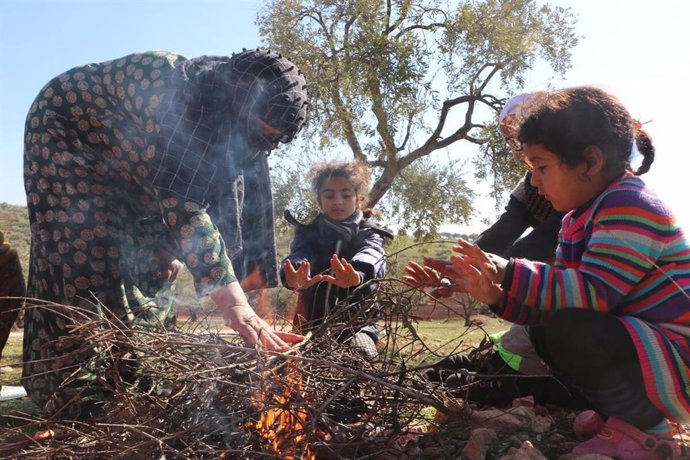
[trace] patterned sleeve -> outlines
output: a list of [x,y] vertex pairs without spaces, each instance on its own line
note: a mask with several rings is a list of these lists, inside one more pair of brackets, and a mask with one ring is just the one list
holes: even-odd
[[507,294],[506,306],[501,315],[505,319],[522,324],[541,322],[549,312],[559,309],[573,307],[609,312],[623,305],[633,297],[638,302],[644,302],[644,296],[652,296],[650,283],[652,278],[660,276],[654,268],[662,253],[677,233],[672,216],[656,203],[645,199],[638,190],[619,189],[608,194],[584,214],[572,219],[568,227],[564,227],[555,266],[521,259],[515,260]]
[[207,211],[206,207],[192,201],[184,201],[173,195],[169,195],[161,200],[163,211],[163,218],[170,229],[174,240],[178,242],[178,257],[187,267],[194,277],[196,289],[199,295],[205,295],[219,287],[237,281],[223,240],[217,228],[212,222]]
[[208,210],[208,197],[214,187],[218,171],[223,171],[216,159],[227,157],[230,127],[225,117],[220,117],[216,106],[222,98],[222,85],[210,63],[203,59],[187,60],[176,67],[171,74],[167,83],[165,100],[159,107],[156,114],[160,128],[157,139],[155,163],[152,164],[153,184],[157,190],[162,204],[164,220],[169,227],[179,252],[178,257],[188,268],[194,277],[197,293],[204,296],[216,288],[237,280],[222,237]]

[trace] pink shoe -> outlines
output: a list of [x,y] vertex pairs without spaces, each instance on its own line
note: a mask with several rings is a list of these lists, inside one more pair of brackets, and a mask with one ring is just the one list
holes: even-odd
[[605,422],[604,418],[599,414],[592,410],[586,410],[577,415],[573,424],[574,432],[578,440],[587,440],[597,435],[604,426]]
[[680,447],[676,441],[659,440],[653,435],[642,431],[627,423],[611,416],[605,423],[602,429],[595,437],[576,446],[573,450],[572,454],[597,454],[624,460],[654,460],[674,458],[681,455]]

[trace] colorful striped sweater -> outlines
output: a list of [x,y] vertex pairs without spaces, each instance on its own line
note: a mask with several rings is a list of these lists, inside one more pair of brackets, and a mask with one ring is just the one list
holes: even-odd
[[515,258],[504,285],[507,290],[506,306],[500,314],[502,318],[521,324],[539,324],[545,322],[551,312],[565,308],[585,308],[616,315],[622,321],[634,341],[642,366],[647,392],[651,401],[670,419],[687,423],[690,418],[690,245],[683,232],[676,224],[674,216],[637,176],[627,173],[615,181],[587,206],[571,212],[564,217],[555,263],[551,265]]

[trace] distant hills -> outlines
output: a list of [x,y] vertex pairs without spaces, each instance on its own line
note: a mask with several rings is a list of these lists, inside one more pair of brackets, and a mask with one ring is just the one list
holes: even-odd
[[0,204],[0,229],[4,234],[6,242],[12,245],[18,252],[20,257],[20,261],[25,270],[28,265],[30,241],[30,228],[27,208],[24,206],[12,205],[4,202]]

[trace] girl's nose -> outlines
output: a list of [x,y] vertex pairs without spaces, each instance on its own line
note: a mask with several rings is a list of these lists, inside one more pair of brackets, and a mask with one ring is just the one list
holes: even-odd
[[539,181],[538,177],[538,173],[536,171],[532,171],[531,177],[530,179],[530,183],[534,188],[538,187]]

